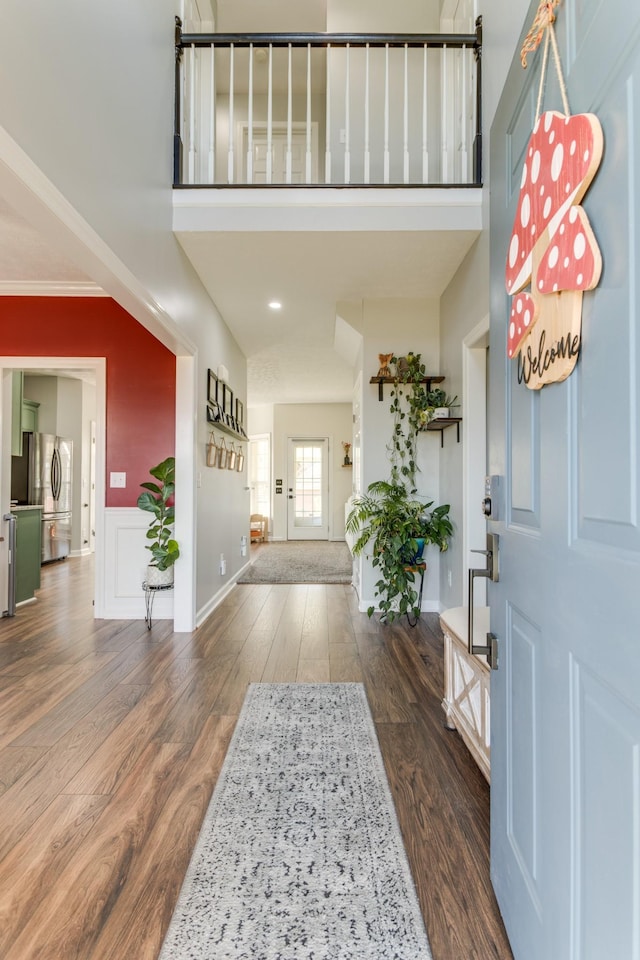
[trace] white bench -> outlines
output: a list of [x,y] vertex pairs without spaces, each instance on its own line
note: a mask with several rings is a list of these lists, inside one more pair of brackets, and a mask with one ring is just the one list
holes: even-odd
[[[445,689],[442,705],[445,712],[447,727],[458,731],[486,779],[490,782],[490,669],[484,656],[470,655],[468,651],[468,611],[466,607],[451,608],[440,615],[440,621],[444,636]],[[484,646],[489,628],[489,607],[474,608],[474,643]]]

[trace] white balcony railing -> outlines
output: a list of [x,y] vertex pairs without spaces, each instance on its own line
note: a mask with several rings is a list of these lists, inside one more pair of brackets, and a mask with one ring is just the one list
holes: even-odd
[[474,35],[239,34],[183,34],[176,20],[176,84],[174,170],[174,186],[301,185],[478,185],[481,181],[481,19]]

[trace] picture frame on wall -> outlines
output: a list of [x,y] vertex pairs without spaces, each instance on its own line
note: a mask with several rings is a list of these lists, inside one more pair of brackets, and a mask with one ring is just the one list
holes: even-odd
[[207,401],[211,404],[216,404],[220,402],[219,391],[219,381],[217,375],[210,369],[208,369],[207,394]]
[[236,403],[235,418],[238,430],[244,422],[244,406],[242,402],[238,399],[236,399]]
[[225,383],[226,384],[222,384],[222,407],[225,413],[231,417],[233,413],[234,394],[229,385]]

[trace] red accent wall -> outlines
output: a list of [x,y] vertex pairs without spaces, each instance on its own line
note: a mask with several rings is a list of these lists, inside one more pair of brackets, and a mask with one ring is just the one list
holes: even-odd
[[[0,356],[106,357],[106,507],[134,507],[140,491],[139,483],[150,479],[148,469],[175,452],[175,356],[114,301],[108,298],[0,297]],[[124,471],[127,475],[127,488],[109,488],[108,481],[110,471]]]

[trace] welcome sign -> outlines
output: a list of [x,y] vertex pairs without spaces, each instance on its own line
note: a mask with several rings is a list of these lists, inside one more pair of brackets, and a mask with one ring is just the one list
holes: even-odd
[[586,213],[580,204],[601,162],[603,147],[603,136],[599,121],[593,114],[565,115],[551,111],[542,114],[537,120],[526,151],[518,203],[506,264],[506,289],[513,297],[508,327],[507,356],[518,359],[518,379],[532,390],[565,379],[574,368],[580,348],[583,292],[597,287],[601,274],[602,258]]

